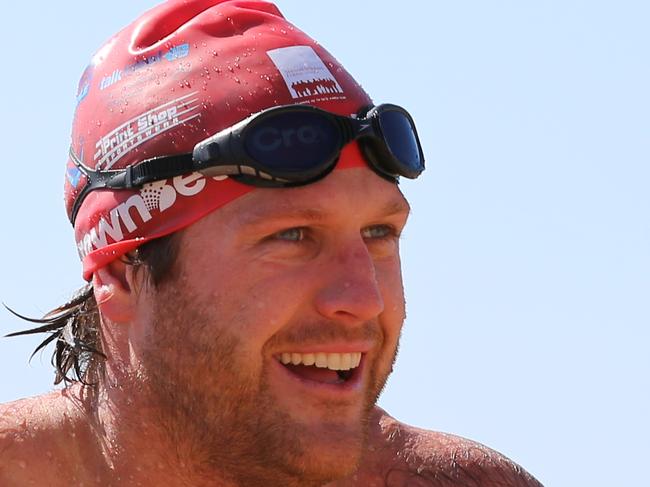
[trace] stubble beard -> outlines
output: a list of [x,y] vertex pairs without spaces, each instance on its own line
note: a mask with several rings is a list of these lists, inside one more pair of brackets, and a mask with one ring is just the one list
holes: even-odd
[[[159,414],[158,422],[175,449],[176,461],[191,468],[193,474],[207,480],[218,474],[236,485],[257,486],[315,486],[347,476],[355,471],[365,448],[369,428],[368,419],[392,367],[380,372],[371,366],[369,385],[362,404],[359,424],[353,435],[344,434],[345,447],[340,455],[318,455],[317,441],[308,427],[297,422],[288,412],[277,407],[277,399],[269,388],[268,365],[257,371],[245,363],[240,352],[244,349],[241,338],[226,327],[214,325],[212,316],[220,316],[217,312],[208,313],[206,309],[214,304],[193,303],[181,292],[171,296],[161,292],[155,302],[155,331],[150,338],[151,345],[143,356],[149,379],[148,390]],[[320,431],[331,431],[333,439],[337,433],[336,408],[333,404],[327,413],[328,421]]]

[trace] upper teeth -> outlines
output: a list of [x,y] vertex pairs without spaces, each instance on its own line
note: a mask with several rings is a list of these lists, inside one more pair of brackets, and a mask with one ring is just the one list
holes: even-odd
[[359,365],[361,358],[361,352],[345,353],[325,353],[321,352],[315,353],[288,353],[286,352],[281,354],[280,360],[283,364],[304,365],[314,365],[320,368],[327,368],[333,370],[347,370],[355,368]]

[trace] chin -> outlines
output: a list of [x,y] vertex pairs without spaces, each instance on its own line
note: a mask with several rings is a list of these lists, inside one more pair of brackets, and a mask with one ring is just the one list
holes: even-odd
[[335,480],[342,479],[354,473],[358,468],[363,452],[364,442],[360,441],[344,444],[328,441],[322,441],[307,447],[301,456],[293,459],[292,472],[296,478],[301,480],[300,486],[312,484],[319,485]]
[[364,411],[344,411],[334,409],[329,411],[328,417],[321,417],[314,418],[306,424],[301,421],[294,423],[295,431],[295,439],[298,447],[291,456],[288,463],[295,467],[295,473],[300,475],[304,478],[318,479],[322,482],[343,478],[355,472],[358,467],[367,443],[367,429],[368,419]]

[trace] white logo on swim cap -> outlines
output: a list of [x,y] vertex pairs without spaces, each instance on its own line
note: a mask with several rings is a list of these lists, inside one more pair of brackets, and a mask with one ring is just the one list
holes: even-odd
[[280,72],[291,94],[294,99],[319,95],[342,94],[343,90],[334,77],[313,49],[308,46],[291,46],[267,51],[267,53]]

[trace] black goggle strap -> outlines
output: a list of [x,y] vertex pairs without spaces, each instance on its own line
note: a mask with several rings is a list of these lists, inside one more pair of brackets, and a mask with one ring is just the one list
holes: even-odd
[[91,191],[98,189],[131,189],[143,186],[145,184],[189,173],[194,171],[194,165],[192,159],[192,154],[181,154],[169,156],[164,156],[148,159],[123,169],[113,170],[94,170],[83,164],[83,163],[70,147],[70,157],[81,173],[87,177],[87,183],[77,195],[72,208],[70,221],[73,225],[82,202]]
[[222,176],[234,176],[257,177],[273,185],[290,183],[290,181],[267,174],[251,166],[240,164],[224,164],[217,161],[205,161],[199,165],[193,158],[192,153],[156,157],[145,160],[123,169],[113,170],[94,170],[83,164],[71,148],[70,157],[81,173],[87,177],[87,183],[79,192],[73,204],[70,220],[73,225],[82,202],[90,192],[99,189],[132,189],[140,187],[146,184],[197,171],[207,176],[215,177]]

